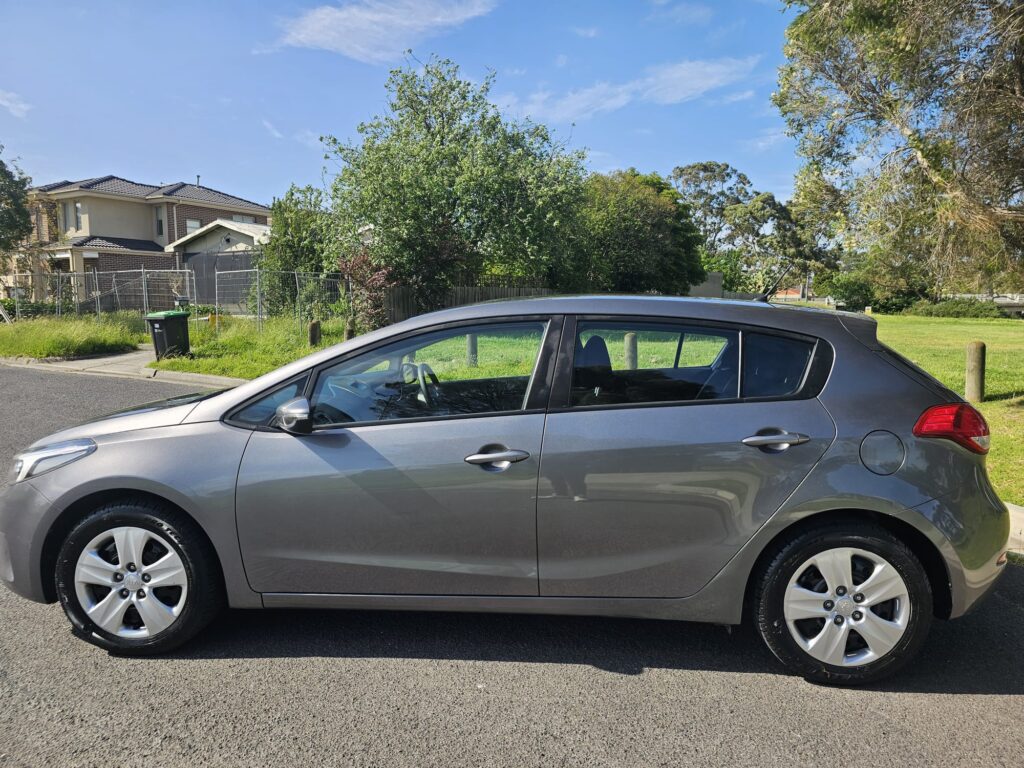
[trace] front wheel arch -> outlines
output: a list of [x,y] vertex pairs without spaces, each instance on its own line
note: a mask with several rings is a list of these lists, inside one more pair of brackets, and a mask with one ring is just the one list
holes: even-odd
[[909,523],[887,514],[861,509],[836,509],[810,515],[779,531],[763,549],[748,574],[744,598],[744,614],[749,613],[755,589],[767,566],[782,547],[791,540],[808,530],[825,526],[841,527],[845,523],[872,523],[886,530],[905,544],[917,558],[924,568],[930,584],[933,598],[933,614],[935,618],[949,619],[952,609],[952,588],[948,568],[941,553],[926,535]]
[[44,540],[39,565],[42,585],[47,603],[57,602],[56,577],[57,558],[63,542],[74,527],[90,513],[109,503],[137,500],[143,503],[155,504],[184,517],[204,540],[213,556],[213,566],[223,590],[225,586],[223,570],[218,553],[207,533],[192,515],[178,505],[157,494],[128,488],[104,490],[84,496],[65,508],[52,523]]

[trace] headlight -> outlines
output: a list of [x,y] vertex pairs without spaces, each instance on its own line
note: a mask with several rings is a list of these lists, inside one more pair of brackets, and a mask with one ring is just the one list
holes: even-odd
[[13,475],[13,482],[18,482],[70,463],[86,456],[96,450],[96,444],[90,439],[84,438],[57,443],[26,451],[16,456]]

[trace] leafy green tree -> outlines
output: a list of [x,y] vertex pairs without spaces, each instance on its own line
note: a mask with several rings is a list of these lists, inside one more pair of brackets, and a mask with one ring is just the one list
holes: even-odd
[[[32,233],[33,229],[28,200],[28,188],[31,180],[13,163],[8,164],[0,158],[0,267],[6,268],[8,257],[20,247]],[[0,145],[0,154],[4,146]]]
[[786,63],[781,69],[776,101],[798,141],[800,152],[848,195],[848,237],[862,252],[877,255],[887,230],[917,231],[915,254],[935,294],[972,274],[1010,281],[1024,269],[1024,8],[1024,3],[996,0],[789,0],[787,4],[797,12],[787,31]]
[[[484,274],[544,279],[557,259],[571,250],[574,218],[583,194],[583,153],[565,151],[541,124],[506,121],[489,99],[493,73],[477,85],[461,77],[457,66],[449,60],[432,58],[420,67],[395,69],[387,82],[389,102],[386,113],[358,126],[359,141],[351,143],[327,136],[326,145],[341,167],[332,187],[333,245],[344,260],[366,248],[370,261],[386,269],[390,278],[413,288],[426,306],[437,301],[451,285],[474,281]],[[366,238],[367,226],[372,227],[372,237]]]
[[713,259],[717,256],[727,232],[726,209],[733,205],[749,202],[755,194],[748,177],[728,164],[714,161],[704,161],[674,168],[670,178],[684,201],[692,210],[701,235],[704,252]]
[[558,284],[564,289],[601,290],[630,293],[649,292],[685,294],[691,285],[702,280],[704,276],[699,254],[700,235],[681,196],[665,179],[656,174],[641,174],[634,169],[606,174],[593,174],[586,181],[586,199],[580,213],[581,234],[577,252],[582,257],[580,261],[570,262],[571,274],[561,274]]
[[324,191],[312,186],[300,187],[292,185],[283,197],[275,199],[271,207],[270,236],[256,260],[262,269],[316,273],[324,271],[324,265],[330,261],[328,255],[329,245],[330,223]]
[[805,270],[811,255],[809,247],[799,230],[788,207],[779,201],[770,193],[759,193],[748,202],[731,205],[727,208],[724,216],[728,232],[724,240],[738,260],[742,275],[741,291],[762,292],[769,290],[789,267],[796,265],[798,269],[789,271],[790,277],[795,277]]
[[[328,308],[323,306],[328,293],[317,273],[322,273],[329,262],[330,236],[331,229],[324,191],[312,186],[300,187],[292,185],[283,196],[272,203],[269,239],[256,256],[255,263],[263,271],[260,282],[264,310],[273,315],[290,311],[295,307],[300,308],[305,316],[312,318],[324,316]],[[308,274],[296,276],[295,272]]]

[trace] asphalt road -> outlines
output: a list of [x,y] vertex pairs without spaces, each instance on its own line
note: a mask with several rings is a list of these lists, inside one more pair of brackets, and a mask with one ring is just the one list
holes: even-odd
[[[0,766],[406,766],[712,766],[716,765],[1017,766],[1024,764],[1024,568],[1012,568],[994,595],[975,613],[956,622],[938,623],[915,666],[883,686],[851,690],[821,688],[785,674],[750,631],[653,621],[515,616],[320,612],[229,612],[201,637],[172,656],[143,660],[117,659],[72,637],[60,608],[29,603],[0,588]],[[39,435],[103,412],[189,389],[155,382],[0,368],[0,462]]]

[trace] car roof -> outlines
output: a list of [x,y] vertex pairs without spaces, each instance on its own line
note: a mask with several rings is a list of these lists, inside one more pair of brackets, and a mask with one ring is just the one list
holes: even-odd
[[780,305],[761,301],[650,295],[598,295],[557,295],[501,299],[447,309],[417,316],[402,322],[419,326],[468,319],[539,314],[570,314],[643,316],[733,322],[808,333],[829,338],[850,324],[864,327],[862,331],[874,335],[875,320],[865,315],[811,307]]

